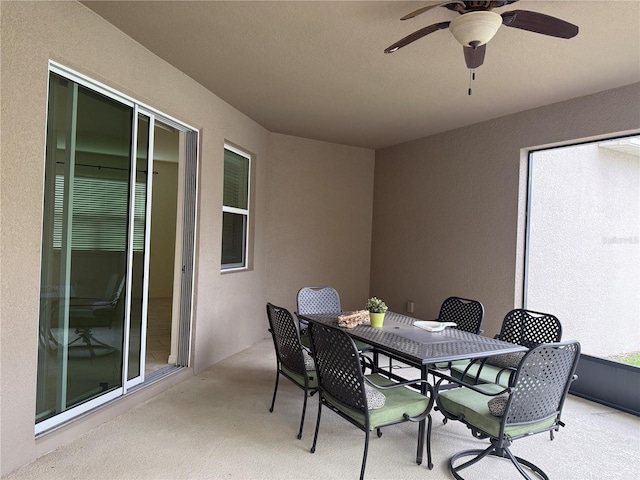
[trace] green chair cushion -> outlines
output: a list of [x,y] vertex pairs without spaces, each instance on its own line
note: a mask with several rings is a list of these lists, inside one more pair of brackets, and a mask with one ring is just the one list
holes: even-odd
[[457,361],[447,362],[442,362],[434,364],[433,367],[436,369],[442,370],[451,368],[453,366],[463,366],[463,370],[469,362],[468,360],[455,360]]
[[308,334],[304,334],[300,336],[301,344],[306,347],[306,348],[311,349],[311,343],[310,338]]
[[[498,367],[494,365],[485,364],[480,368],[481,363],[478,361],[471,365],[466,374],[464,373],[471,361],[465,361],[464,363],[451,365],[451,376],[466,383],[472,384],[479,383],[497,383],[504,387],[509,386],[510,373],[514,370]],[[478,369],[480,369],[480,375],[478,376]]]
[[[375,410],[369,410],[370,430],[386,425],[403,421],[405,412],[411,416],[417,416],[425,411],[429,403],[429,399],[415,390],[405,387],[399,387],[391,389],[385,389],[384,394],[386,399],[383,407]],[[323,393],[324,397],[330,404],[343,413],[351,418],[363,427],[365,426],[365,417],[362,413],[346,407],[342,405],[326,393]],[[367,377],[372,383],[383,386],[392,385],[396,383],[385,377],[378,374],[367,375]]]
[[[301,375],[287,368],[283,365],[281,365],[281,370],[287,375],[291,378],[299,385],[304,388],[304,377]],[[318,386],[317,373],[316,375],[315,369],[311,371],[307,371],[308,383],[308,388],[317,388]]]
[[[502,418],[491,415],[488,404],[488,396],[474,391],[468,388],[461,387],[443,391],[439,393],[438,402],[441,408],[455,416],[462,416],[466,422],[494,437],[498,438]],[[504,432],[506,436],[516,437],[547,428],[555,424],[555,418],[545,420],[525,425],[506,426]],[[482,384],[477,387],[488,393],[497,393],[504,389],[502,385],[492,384]]]
[[365,351],[373,349],[374,348],[370,345],[364,342],[358,340],[354,340],[354,342],[358,351]]

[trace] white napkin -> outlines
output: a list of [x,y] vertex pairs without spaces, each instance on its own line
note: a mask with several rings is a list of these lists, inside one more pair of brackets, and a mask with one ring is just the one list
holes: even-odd
[[453,322],[424,321],[415,321],[413,325],[417,327],[432,332],[436,332],[441,331],[448,327],[452,326],[456,326],[457,324]]

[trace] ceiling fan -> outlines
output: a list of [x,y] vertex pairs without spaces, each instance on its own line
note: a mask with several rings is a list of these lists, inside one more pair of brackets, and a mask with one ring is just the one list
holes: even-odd
[[384,53],[392,53],[409,44],[429,34],[440,30],[449,29],[454,36],[463,47],[466,64],[469,69],[475,69],[483,64],[486,50],[486,43],[491,40],[501,25],[555,37],[568,39],[577,35],[579,30],[577,26],[555,17],[536,12],[524,10],[514,10],[499,14],[491,10],[515,3],[519,0],[471,1],[451,0],[420,8],[404,16],[400,20],[407,20],[413,18],[437,7],[444,7],[460,14],[455,20],[441,22],[422,28],[407,36],[385,49]]

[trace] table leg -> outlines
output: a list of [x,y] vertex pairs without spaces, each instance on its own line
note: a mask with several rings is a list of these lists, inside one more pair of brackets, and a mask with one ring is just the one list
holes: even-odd
[[373,362],[377,370],[378,370],[379,364],[379,352],[377,348],[374,348],[373,351]]
[[[424,448],[425,420],[423,420],[419,423],[418,442],[416,463],[419,465],[422,463]],[[420,368],[421,372],[421,379],[427,379],[428,369],[423,364]],[[420,387],[421,392],[424,396],[427,391],[426,385],[424,383]]]
[[[416,462],[420,465],[423,459],[425,436],[425,421],[428,421],[426,434],[427,438],[427,465],[430,470],[433,468],[430,440],[432,425],[432,419],[430,413],[426,419],[421,421],[419,425],[417,455]],[[428,391],[433,398],[433,389],[426,382],[421,384],[421,393],[425,396]],[[421,373],[421,379],[428,381],[428,376],[429,370],[427,365],[423,365],[420,367]],[[433,405],[432,398],[430,399],[431,405]]]

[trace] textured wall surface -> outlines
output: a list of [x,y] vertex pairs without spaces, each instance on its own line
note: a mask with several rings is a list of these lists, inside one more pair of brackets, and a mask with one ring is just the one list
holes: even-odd
[[580,340],[582,353],[607,358],[617,355],[640,351],[640,156],[599,147],[604,143],[596,142],[570,147],[534,152],[531,179],[533,193],[531,197],[527,293],[527,307],[535,310],[553,312],[562,322],[564,339],[575,338]]
[[491,335],[498,332],[505,313],[521,303],[524,221],[526,198],[526,150],[538,147],[587,139],[640,128],[640,83],[512,115],[382,150],[376,152],[371,278],[371,292],[386,299],[391,309],[404,311],[406,300],[415,301],[415,316],[428,319],[437,316],[441,302],[450,295],[479,299],[485,306],[485,333]]
[[[194,320],[193,367],[197,371],[264,338],[266,334],[264,285],[265,279],[264,243],[266,164],[268,158],[269,132],[145,49],[81,4],[74,2],[2,2],[1,32],[2,50],[2,221],[1,262],[2,266],[1,453],[3,474],[31,460],[42,451],[43,440],[35,441],[34,434],[43,185],[48,69],[48,60],[54,60],[191,125],[200,130],[200,180]],[[255,210],[253,270],[237,275],[220,275],[220,258],[223,145],[227,138],[255,154]],[[99,420],[83,419],[75,424],[94,425]]]
[[[36,440],[34,434],[44,157],[46,120],[48,61],[53,60],[190,125],[200,131],[196,271],[191,364],[195,373],[267,337],[266,299],[294,309],[297,289],[304,284],[332,284],[341,291],[345,308],[359,308],[368,296],[372,210],[374,151],[272,134],[124,35],[84,6],[75,2],[2,2],[2,209],[1,226],[2,302],[1,453],[3,474],[68,441],[176,382],[173,378],[110,406]],[[250,241],[250,269],[238,272],[220,273],[223,169],[223,148],[226,141],[252,154]]]
[[342,309],[353,310],[363,308],[369,292],[369,275],[374,166],[374,151],[276,134],[271,134],[271,156],[268,179],[269,216],[267,224],[267,270],[268,274],[267,297],[269,301],[294,311],[296,306],[296,293],[303,286],[332,286],[340,292]]

